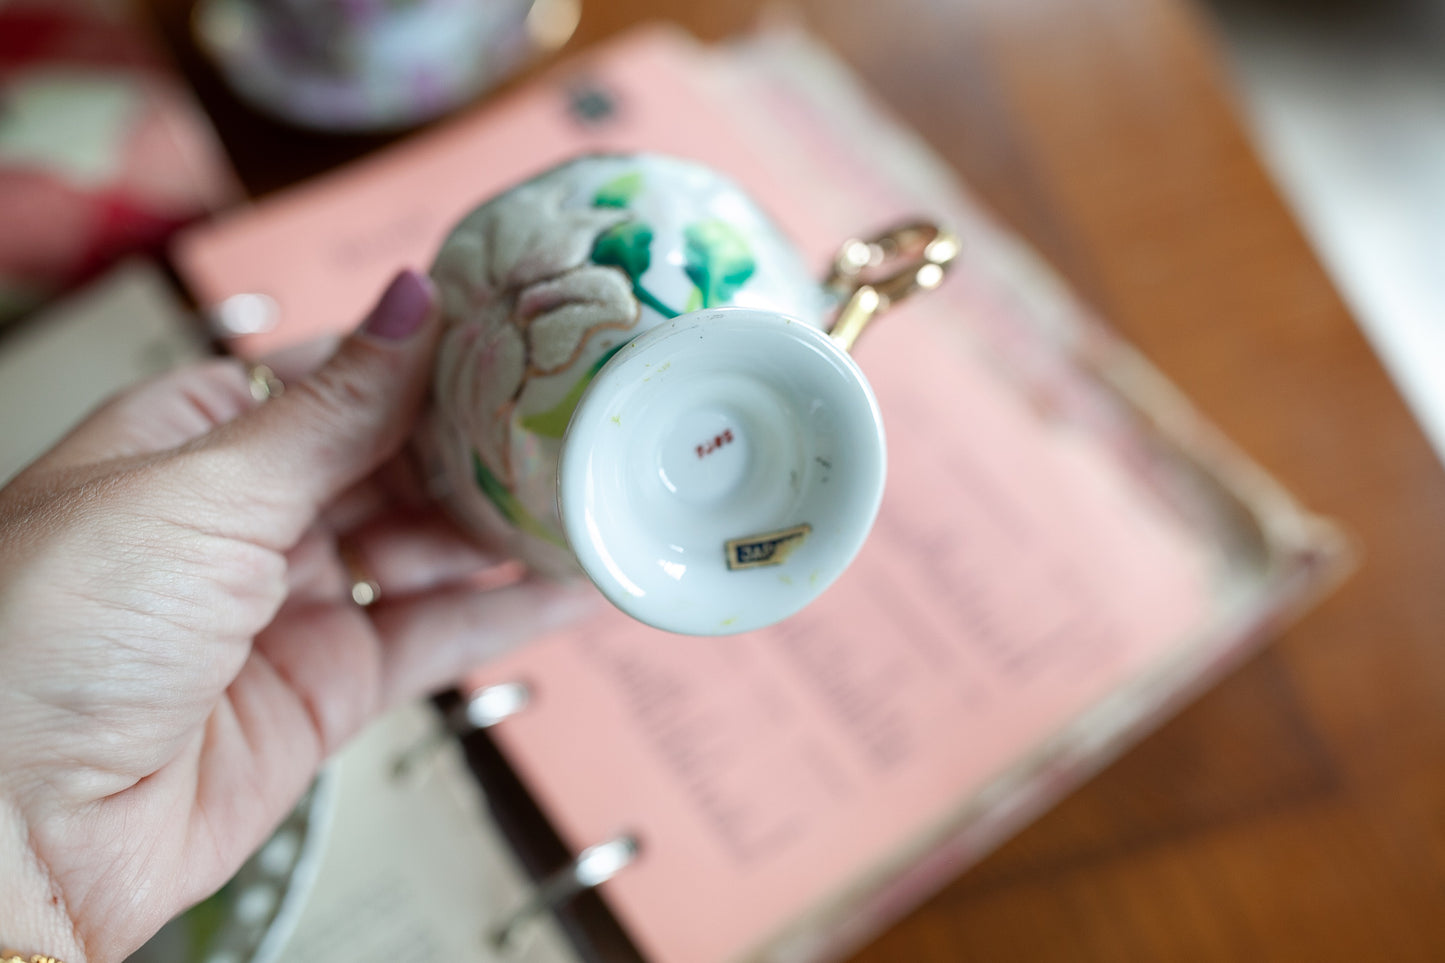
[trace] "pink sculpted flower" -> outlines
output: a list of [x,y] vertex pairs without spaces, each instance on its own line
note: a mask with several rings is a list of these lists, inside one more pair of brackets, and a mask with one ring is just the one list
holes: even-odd
[[619,269],[593,264],[589,258],[597,235],[631,216],[615,208],[562,208],[565,188],[535,183],[513,191],[471,214],[453,233],[438,256],[433,272],[449,327],[440,351],[436,387],[440,418],[451,423],[493,473],[507,485],[514,484],[511,453],[516,403],[529,377],[563,372],[579,357],[588,338],[597,330],[631,328],[640,312],[628,278]]

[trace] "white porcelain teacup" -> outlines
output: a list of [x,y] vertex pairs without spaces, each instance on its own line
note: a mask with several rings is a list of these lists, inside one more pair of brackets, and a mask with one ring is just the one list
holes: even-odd
[[874,242],[848,241],[824,284],[811,277],[794,247],[737,186],[701,165],[657,155],[588,156],[554,169],[480,206],[446,240],[433,267],[448,326],[438,355],[432,408],[422,443],[444,484],[443,499],[463,526],[557,578],[584,572],[617,607],[643,622],[674,632],[712,636],[759,628],[799,611],[841,574],[861,547],[878,511],[886,469],[883,426],[873,391],[847,350],[868,319],[907,292],[936,285],[958,249],[953,237],[927,224],[903,227]]

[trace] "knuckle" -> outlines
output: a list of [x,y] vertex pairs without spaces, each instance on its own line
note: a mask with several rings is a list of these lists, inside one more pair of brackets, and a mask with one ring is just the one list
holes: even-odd
[[380,381],[375,372],[356,364],[334,364],[319,371],[306,384],[313,396],[313,402],[320,406],[330,418],[338,421],[354,415],[359,410],[374,408],[382,393]]

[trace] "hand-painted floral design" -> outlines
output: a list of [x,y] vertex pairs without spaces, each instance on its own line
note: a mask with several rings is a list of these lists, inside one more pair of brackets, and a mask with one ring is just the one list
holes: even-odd
[[529,376],[555,374],[574,362],[586,339],[601,328],[629,329],[637,322],[638,307],[628,278],[617,269],[592,263],[589,259],[597,235],[628,219],[625,210],[562,207],[563,191],[553,186],[525,185],[481,209],[453,233],[432,268],[450,324],[439,352],[436,395],[443,416],[453,418],[487,470],[506,487],[514,483],[511,455],[514,407]]
[[746,238],[738,228],[724,220],[715,218],[692,223],[685,229],[686,253],[686,274],[696,287],[701,308],[710,308],[729,303],[733,296],[755,273],[756,264]]
[[[734,185],[697,164],[653,155],[589,157],[559,167],[479,207],[449,235],[433,267],[448,327],[438,354],[430,444],[440,453],[456,516],[479,533],[507,536],[509,546],[534,565],[559,573],[569,565],[555,503],[557,461],[572,414],[591,381],[612,356],[641,331],[688,311],[739,303],[764,307],[820,324],[824,297],[789,243]],[[497,515],[507,523],[506,533],[497,528]]]

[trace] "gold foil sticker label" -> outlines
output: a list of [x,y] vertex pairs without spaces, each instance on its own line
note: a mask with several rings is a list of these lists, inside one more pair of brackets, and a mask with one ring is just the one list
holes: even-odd
[[803,542],[811,532],[811,525],[804,523],[787,529],[729,540],[725,544],[727,566],[731,570],[741,570],[782,564]]

